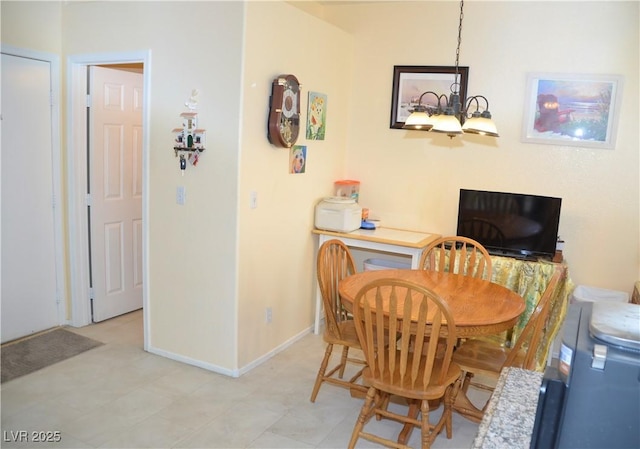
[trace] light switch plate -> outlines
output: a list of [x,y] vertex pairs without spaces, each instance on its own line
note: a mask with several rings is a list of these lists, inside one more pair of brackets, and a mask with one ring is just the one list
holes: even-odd
[[184,205],[186,201],[186,190],[184,186],[178,186],[176,190],[176,203],[180,205]]

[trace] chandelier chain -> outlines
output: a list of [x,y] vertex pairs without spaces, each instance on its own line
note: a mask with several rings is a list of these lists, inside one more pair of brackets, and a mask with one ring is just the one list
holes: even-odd
[[462,27],[463,19],[463,14],[464,0],[461,0],[460,5],[460,12],[459,23],[457,43],[456,53],[455,66],[455,79],[457,83],[458,78],[459,56],[460,52],[461,40]]
[[[460,0],[460,7],[459,22],[455,60],[455,77],[451,87],[451,93],[448,99],[446,95],[430,91],[423,92],[419,97],[417,107],[409,109],[411,113],[401,128],[446,133],[450,138],[465,133],[475,134],[495,137],[500,137],[489,111],[489,101],[482,95],[477,95],[466,98],[466,77],[464,96],[460,92],[461,87],[459,60],[462,35],[464,0]],[[422,103],[424,95],[432,95],[437,101],[435,108]],[[447,102],[444,107],[441,101],[443,99]],[[475,105],[475,111],[469,110]],[[484,110],[481,110],[484,104]]]

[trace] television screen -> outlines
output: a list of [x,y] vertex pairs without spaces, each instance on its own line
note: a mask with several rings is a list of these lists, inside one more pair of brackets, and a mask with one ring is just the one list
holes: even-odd
[[457,231],[457,235],[471,238],[481,243],[492,254],[523,258],[553,258],[556,250],[561,206],[561,198],[524,194],[461,189],[460,192]]

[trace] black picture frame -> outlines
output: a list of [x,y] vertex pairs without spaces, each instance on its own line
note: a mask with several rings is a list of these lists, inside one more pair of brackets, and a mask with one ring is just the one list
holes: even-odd
[[[439,95],[444,93],[448,99],[455,81],[456,66],[394,66],[392,92],[390,129],[401,129],[410,113],[409,109],[416,105],[421,94],[427,91],[432,91]],[[460,97],[462,102],[466,98],[469,70],[469,66],[458,66],[458,80]],[[436,105],[436,99],[434,95],[423,96],[423,104]]]

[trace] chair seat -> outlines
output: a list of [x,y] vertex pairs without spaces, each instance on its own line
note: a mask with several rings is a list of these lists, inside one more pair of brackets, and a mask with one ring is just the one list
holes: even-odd
[[[380,381],[373,378],[370,367],[366,367],[363,372],[363,379],[365,384],[384,390],[391,394],[412,399],[425,400],[441,398],[444,394],[446,389],[460,377],[462,370],[456,363],[450,363],[449,367],[445,376],[444,381],[440,382],[439,376],[434,373],[440,373],[442,369],[442,361],[437,359],[434,363],[433,372],[429,384],[425,387],[422,381],[423,375],[422,369],[418,372],[416,383],[412,386],[406,375],[403,383],[400,381],[401,377],[398,366],[395,370],[392,376],[388,371]],[[407,363],[408,368],[412,365],[412,361],[410,357]],[[424,356],[420,365],[424,367]]]
[[[477,374],[483,374],[494,377],[498,377],[509,355],[511,350],[503,345],[498,344],[494,341],[479,339],[468,339],[459,346],[454,353],[453,360],[465,372],[471,371]],[[516,362],[523,360],[525,355],[524,351],[520,351],[516,358]]]
[[336,322],[338,330],[326,329],[323,335],[324,341],[330,344],[345,345],[357,349],[361,349],[360,343],[357,336],[355,325],[353,320],[345,320],[347,321]]

